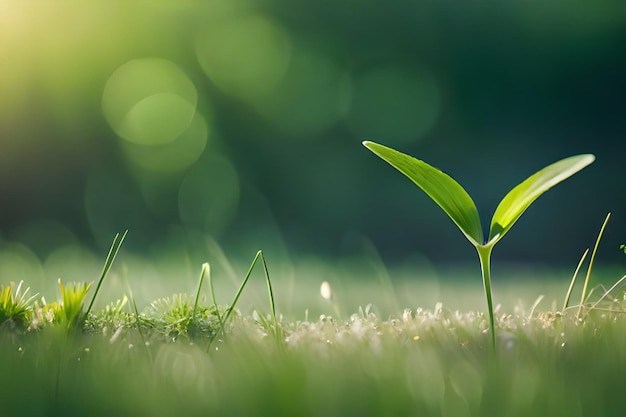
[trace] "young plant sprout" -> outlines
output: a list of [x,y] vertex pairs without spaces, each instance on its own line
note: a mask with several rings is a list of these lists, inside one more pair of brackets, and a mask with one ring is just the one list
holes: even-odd
[[363,145],[405,175],[437,203],[452,220],[476,249],[480,260],[484,288],[487,300],[492,344],[495,350],[495,329],[491,291],[490,260],[492,250],[495,245],[509,230],[531,204],[542,194],[550,188],[591,164],[595,159],[594,155],[588,154],[578,155],[563,159],[544,168],[529,177],[510,191],[498,205],[491,220],[488,238],[485,242],[480,219],[475,203],[463,187],[448,175],[424,162],[385,146],[364,140]]

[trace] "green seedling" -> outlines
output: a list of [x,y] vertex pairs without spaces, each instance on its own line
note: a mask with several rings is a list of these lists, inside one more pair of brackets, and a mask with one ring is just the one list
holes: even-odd
[[438,204],[457,226],[475,248],[478,253],[488,308],[492,345],[495,350],[495,328],[491,290],[490,260],[493,247],[509,230],[531,204],[542,194],[554,186],[592,163],[595,159],[594,155],[588,154],[578,155],[563,159],[544,168],[529,177],[510,191],[498,205],[491,220],[488,237],[484,239],[480,218],[475,203],[462,186],[446,174],[423,161],[376,143],[365,141],[363,145],[405,175]]

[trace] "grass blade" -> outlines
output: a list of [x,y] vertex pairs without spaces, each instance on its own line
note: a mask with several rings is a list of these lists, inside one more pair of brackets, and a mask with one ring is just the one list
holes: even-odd
[[196,314],[202,287],[204,281],[205,275],[208,271],[210,274],[210,268],[208,263],[204,263],[202,266],[201,274],[199,280],[197,291],[193,308],[192,313],[192,320],[195,319]]
[[603,223],[596,240],[591,256],[583,288],[581,296],[581,300],[577,314],[577,317],[580,318],[580,317],[585,299],[589,281],[597,250],[598,247],[606,226],[610,218],[611,214],[609,211]]
[[607,290],[606,290],[600,298],[590,307],[589,311],[590,311],[597,307],[597,305],[601,302],[614,290],[618,287],[625,281],[626,281],[626,276],[624,276],[621,278]]
[[535,301],[532,306],[530,310],[530,312],[528,318],[531,319],[537,307],[544,298],[544,295],[540,295]]
[[97,295],[104,279],[111,267],[114,261],[116,256],[119,251],[124,240],[128,232],[128,229],[120,236],[119,232],[115,237],[112,244],[104,264],[102,272],[93,296],[85,314],[85,318],[88,315],[92,308]]
[[249,279],[256,263],[263,251],[258,251],[251,264],[243,281],[237,291],[233,300],[233,301],[227,310],[224,319],[222,323],[222,331],[223,331],[227,321],[230,316],[235,308],[239,298]]
[[267,264],[262,251],[259,251],[258,254],[260,254],[265,276],[269,297],[270,306],[272,318],[276,327],[277,323],[275,308],[275,302],[268,269]]
[[234,297],[233,301],[227,310],[223,320],[221,320],[221,332],[223,333],[225,326],[237,303],[246,285],[257,262],[260,258],[263,265],[269,297],[271,314],[275,331],[276,338],[278,337],[277,318],[276,318],[274,297],[266,261],[263,254],[262,250],[259,250],[256,254],[248,270],[244,279]]
[[569,287],[565,297],[562,312],[562,314],[565,314],[573,289],[576,280],[580,269],[589,252],[589,248],[587,248],[585,252],[583,254],[576,268],[574,273]]
[[208,277],[208,281],[209,289],[211,296],[212,303],[219,322],[221,331],[223,331],[224,325],[219,309],[216,299],[214,288],[212,281],[212,277],[209,263],[203,264],[203,269],[206,269]]

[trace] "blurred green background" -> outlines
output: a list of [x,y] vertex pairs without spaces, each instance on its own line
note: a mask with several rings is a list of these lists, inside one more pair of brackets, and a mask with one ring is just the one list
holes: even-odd
[[419,189],[360,145],[362,140],[374,140],[424,159],[457,179],[474,198],[486,224],[497,203],[512,186],[552,161],[578,153],[595,153],[597,163],[540,198],[497,249],[494,257],[505,262],[574,266],[585,247],[592,245],[606,212],[614,212],[598,260],[623,265],[618,246],[626,241],[624,153],[624,122],[626,118],[626,7],[622,3],[547,1],[469,3],[448,1],[328,1],[242,0],[180,1],[0,1],[0,258],[22,259],[25,268],[34,263],[53,271],[79,257],[103,258],[115,232],[130,229],[125,249],[154,260],[186,254],[193,263],[211,251],[207,238],[232,258],[251,259],[257,249],[265,249],[269,259],[316,257],[331,259],[376,254],[386,265],[475,262],[475,254],[454,225]]

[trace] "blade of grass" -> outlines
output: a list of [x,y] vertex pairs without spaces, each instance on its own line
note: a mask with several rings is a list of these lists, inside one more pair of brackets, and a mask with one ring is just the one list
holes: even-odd
[[263,265],[269,296],[272,319],[277,333],[277,323],[275,311],[275,305],[272,288],[266,261],[263,254],[262,250],[259,250],[253,260],[241,285],[236,293],[232,303],[226,312],[224,319],[221,324],[221,331],[223,334],[224,328],[240,297],[242,292],[246,285],[257,262],[260,258]]
[[258,254],[260,254],[267,286],[269,298],[271,312],[272,318],[274,322],[274,326],[278,325],[277,324],[275,309],[275,302],[268,269],[266,261],[262,251],[259,251]]
[[595,258],[596,252],[603,234],[606,226],[610,218],[611,214],[609,211],[603,223],[595,243],[591,256],[583,288],[581,296],[581,300],[577,314],[577,318],[580,318],[586,295],[586,293],[591,273]]
[[605,298],[616,288],[620,285],[625,281],[626,281],[626,275],[621,278],[606,291],[604,293],[590,308],[590,312],[592,310]]
[[215,338],[220,334],[224,335],[225,322],[222,318],[219,309],[216,298],[213,284],[211,271],[209,263],[203,263],[203,270],[206,270],[206,274],[208,275],[208,282],[209,290],[211,295],[211,299],[214,309],[216,315],[218,320],[219,325],[219,329],[215,336],[210,338],[206,346],[207,351],[210,349],[211,345]]
[[233,301],[228,309],[224,318],[223,327],[227,321],[235,307],[240,297],[242,292],[246,285],[251,275],[253,269],[256,263],[260,256],[261,252],[262,251],[258,251],[251,264],[244,279],[234,297]]
[[203,269],[206,269],[208,276],[208,281],[209,289],[211,296],[212,303],[219,322],[220,324],[220,328],[223,330],[224,325],[222,319],[216,299],[214,288],[212,281],[212,277],[209,263],[203,263]]
[[535,310],[540,303],[544,298],[544,295],[540,295],[535,301],[532,306],[530,310],[529,317],[527,318],[531,319],[533,315]]
[[261,258],[264,270],[270,305],[272,321],[273,321],[273,330],[274,336],[277,346],[281,347],[280,342],[282,337],[282,333],[278,325],[278,321],[276,316],[275,305],[275,301],[272,288],[271,281],[266,261],[263,252],[259,251]]
[[573,289],[576,280],[580,269],[589,252],[589,248],[587,248],[585,252],[583,254],[576,268],[574,273],[569,287],[564,300],[563,308],[561,313],[564,314],[567,308]]
[[97,295],[104,279],[112,265],[116,256],[119,251],[124,240],[129,230],[126,230],[122,235],[116,234],[104,264],[102,272],[93,296],[85,314],[85,318],[88,315],[92,308]]
[[192,320],[195,318],[197,310],[199,300],[201,292],[201,288],[202,288],[206,273],[209,271],[209,267],[208,263],[204,263],[202,266],[201,274],[199,280],[197,291],[193,308],[192,315]]

